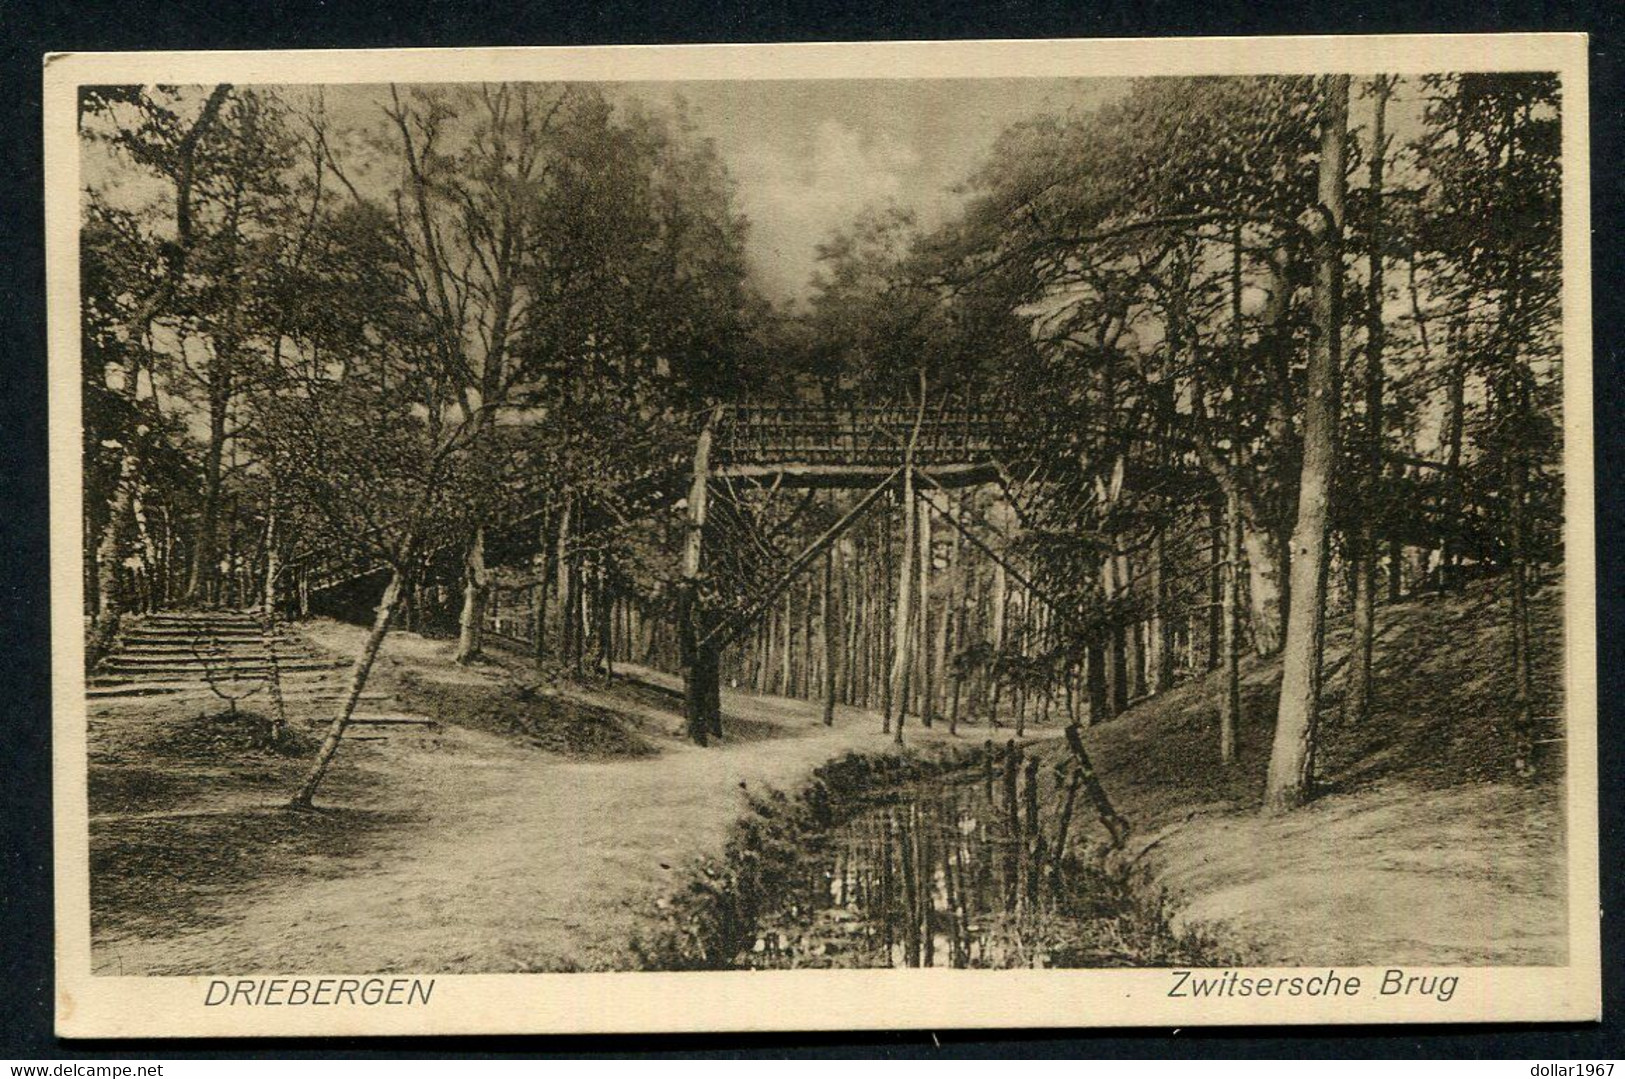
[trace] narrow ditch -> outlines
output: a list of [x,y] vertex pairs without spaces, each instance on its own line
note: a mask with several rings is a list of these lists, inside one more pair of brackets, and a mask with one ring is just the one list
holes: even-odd
[[774,794],[756,800],[735,829],[721,860],[699,865],[687,885],[660,905],[657,929],[633,944],[642,967],[656,970],[929,967],[984,968],[1049,967],[1091,968],[1226,965],[1237,958],[1221,941],[1199,932],[1175,933],[1169,926],[1165,900],[1142,874],[1111,866],[1100,824],[1068,809],[1060,768],[1050,768],[1041,748],[985,745],[900,754],[847,754],[820,767],[799,795]]

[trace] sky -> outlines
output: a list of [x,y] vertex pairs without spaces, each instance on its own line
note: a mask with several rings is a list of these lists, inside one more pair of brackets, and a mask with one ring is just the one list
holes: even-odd
[[[603,84],[607,97],[641,100],[662,110],[684,109],[698,136],[713,141],[735,184],[736,208],[750,220],[748,254],[759,285],[772,301],[788,305],[808,298],[819,244],[869,210],[900,208],[913,211],[922,230],[946,221],[966,200],[960,188],[986,161],[997,137],[1011,125],[1042,114],[1091,110],[1126,91],[1125,79],[875,79],[869,80],[773,80]],[[362,187],[369,186],[369,153],[343,153],[343,149],[361,150],[363,130],[382,131],[386,86],[327,86],[320,93],[338,145]],[[85,157],[87,183],[123,186],[126,201],[150,195],[139,179],[91,147]],[[309,88],[285,87],[282,96],[298,108],[315,100]]]
[[738,207],[751,222],[749,253],[762,288],[777,302],[806,299],[819,244],[869,209],[896,207],[912,210],[925,230],[949,218],[965,199],[955,190],[984,164],[999,134],[1015,123],[1043,113],[1093,109],[1127,89],[1123,80],[969,79],[934,80],[856,80],[626,84],[617,91],[671,107],[681,97],[701,137],[713,139],[737,186]]

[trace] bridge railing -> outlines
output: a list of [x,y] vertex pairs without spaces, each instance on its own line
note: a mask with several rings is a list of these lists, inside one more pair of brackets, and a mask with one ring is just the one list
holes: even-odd
[[1008,447],[1014,418],[1004,413],[977,410],[929,411],[921,419],[913,409],[876,406],[776,406],[738,405],[725,411],[713,452],[722,465],[770,465],[796,462],[817,465],[895,466],[901,462],[904,450],[919,423],[916,458],[921,464],[958,463],[992,457]]

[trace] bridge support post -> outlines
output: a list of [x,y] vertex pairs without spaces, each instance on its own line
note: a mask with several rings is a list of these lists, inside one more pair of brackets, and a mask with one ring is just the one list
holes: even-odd
[[915,528],[917,520],[915,507],[912,456],[910,452],[904,471],[901,503],[903,514],[903,536],[899,552],[898,583],[893,628],[893,660],[890,678],[890,702],[896,709],[895,743],[902,744],[907,702],[912,613],[912,587],[915,575],[913,561],[917,544]]

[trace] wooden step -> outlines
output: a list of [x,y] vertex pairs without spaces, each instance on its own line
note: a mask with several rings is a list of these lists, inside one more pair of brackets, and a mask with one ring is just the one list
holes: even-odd
[[87,700],[108,700],[171,695],[203,687],[157,683],[122,683],[115,685],[92,685],[87,687],[86,694]]
[[[98,676],[120,676],[131,678],[147,675],[154,676],[179,676],[204,680],[211,678],[222,681],[237,678],[261,680],[270,676],[271,668],[266,663],[189,662],[131,663],[112,660],[98,666]],[[332,670],[349,666],[348,661],[300,660],[278,664],[278,672],[283,675],[303,672]]]
[[195,622],[202,621],[257,621],[257,616],[254,612],[245,610],[158,610],[138,617],[144,621]]
[[[137,628],[128,630],[120,634],[120,640],[128,642],[140,641],[154,643],[182,643],[200,640],[217,639],[235,641],[259,641],[264,639],[264,633],[256,628],[215,631],[197,631],[173,629]],[[278,635],[275,639],[291,639],[286,635]]]
[[[151,651],[132,649],[122,649],[108,656],[104,661],[109,663],[123,661],[134,663],[192,662],[197,661],[216,663],[264,663],[270,660],[264,649],[246,650],[197,651],[191,650]],[[307,650],[277,649],[275,659],[280,663],[305,662],[330,658]]]
[[[264,649],[224,650],[217,651],[207,650],[165,652],[142,652],[125,649],[112,653],[105,662],[111,663],[124,662],[136,665],[174,663],[266,664],[271,659]],[[311,654],[299,655],[279,651],[275,654],[278,661],[297,662],[308,662],[322,658]]]
[[377,714],[365,713],[354,713],[350,719],[350,723],[355,724],[373,726],[409,726],[440,727],[440,722],[432,718],[382,713]]
[[[218,643],[223,647],[238,647],[242,648],[261,647],[267,643],[267,639],[260,635],[216,638],[204,637],[151,638],[140,636],[126,637],[119,642],[119,646],[127,648],[136,647],[154,649],[183,649]],[[282,646],[294,646],[303,644],[299,640],[284,635],[271,637],[268,643]]]
[[[149,694],[183,692],[211,692],[206,681],[199,679],[128,678],[109,676],[100,676],[86,685],[87,697],[100,697],[124,694]],[[283,698],[315,701],[341,699],[348,690],[345,685],[310,684],[284,680],[282,687]],[[379,692],[366,692],[361,695],[361,700],[384,700],[390,698],[390,694]]]

